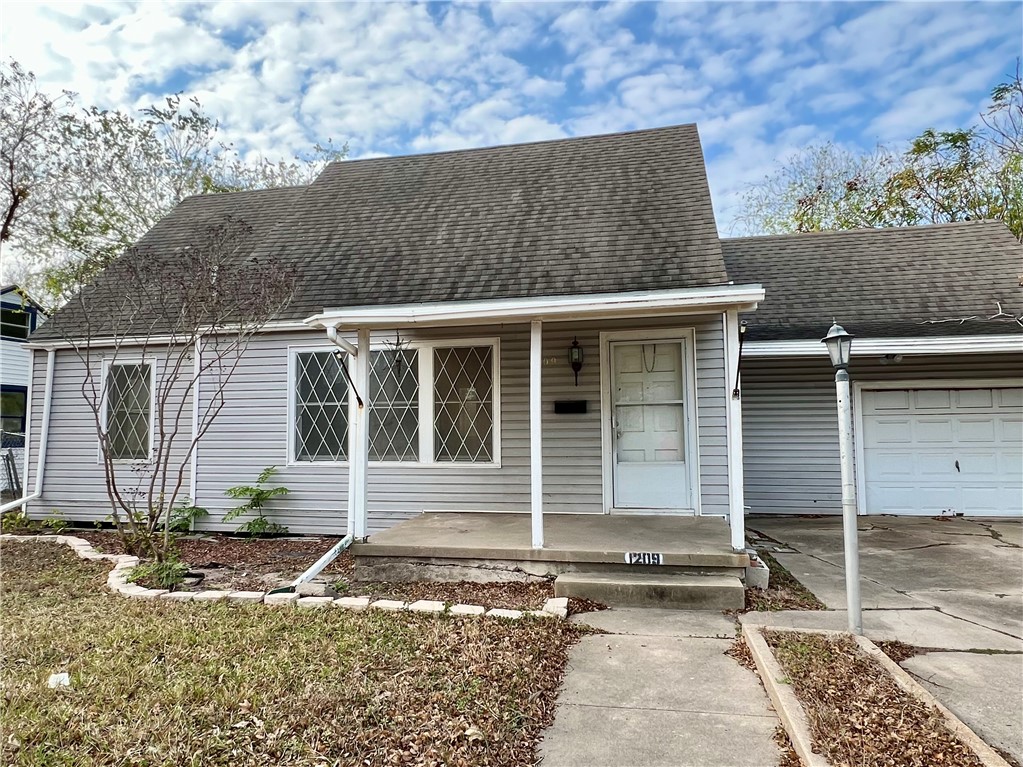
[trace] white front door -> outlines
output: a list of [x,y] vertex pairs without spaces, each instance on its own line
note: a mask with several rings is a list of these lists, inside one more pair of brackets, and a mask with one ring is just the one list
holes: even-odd
[[865,390],[862,395],[863,451],[866,513],[871,514],[914,514],[918,515],[963,514],[967,516],[1023,516],[1023,388],[948,388]]
[[693,510],[689,484],[689,470],[687,466],[685,380],[684,361],[686,357],[683,339],[636,342],[611,342],[609,346],[611,373],[613,504],[615,509]]

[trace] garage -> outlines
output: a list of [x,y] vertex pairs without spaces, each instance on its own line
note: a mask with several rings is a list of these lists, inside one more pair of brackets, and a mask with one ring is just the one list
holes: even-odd
[[959,514],[970,516],[1023,516],[1023,388],[1014,382],[1001,385],[980,385],[964,388],[936,385],[901,386],[896,384],[860,389],[858,427],[859,496],[865,513],[922,515]]

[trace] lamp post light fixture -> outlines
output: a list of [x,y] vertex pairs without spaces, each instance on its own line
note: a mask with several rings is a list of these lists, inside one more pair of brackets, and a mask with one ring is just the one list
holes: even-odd
[[862,634],[862,624],[859,573],[857,517],[853,450],[852,417],[849,376],[848,371],[853,336],[848,334],[836,321],[822,340],[826,347],[835,371],[840,451],[845,575],[849,632],[858,635]]

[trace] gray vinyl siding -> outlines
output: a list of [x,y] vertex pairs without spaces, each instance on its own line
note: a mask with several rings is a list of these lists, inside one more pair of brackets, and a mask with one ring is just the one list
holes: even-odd
[[[696,342],[700,494],[702,514],[728,514],[728,481],[726,459],[726,382],[721,315],[622,322],[550,324],[544,326],[543,413],[544,513],[601,513],[604,509],[602,467],[599,332],[641,328],[695,328]],[[289,347],[333,349],[319,331],[265,333],[254,338],[225,389],[224,407],[199,444],[196,501],[211,513],[198,527],[205,529],[233,529],[238,522],[222,523],[222,516],[235,503],[224,495],[229,486],[251,483],[265,466],[277,466],[275,481],[291,491],[267,510],[267,515],[297,533],[342,533],[346,522],[348,467],[346,463],[288,463]],[[409,340],[480,338],[500,338],[501,465],[370,465],[368,477],[369,530],[380,530],[426,510],[528,512],[530,504],[529,437],[529,328],[528,324],[402,331]],[[75,518],[101,517],[106,514],[101,469],[95,462],[95,439],[83,435],[92,422],[77,389],[77,374],[62,352],[58,372],[45,496],[33,509],[57,507]],[[577,337],[587,356],[577,387],[566,356],[573,339]],[[586,399],[589,412],[579,415],[554,415],[554,401],[564,399]],[[41,402],[45,353],[36,361],[37,402]],[[201,388],[200,407],[205,408],[213,391],[206,381]],[[33,428],[37,434],[41,407],[33,413]],[[394,338],[393,333],[374,335],[374,341]]]
[[[85,378],[85,363],[71,350],[56,351],[53,382],[53,393],[42,498],[29,504],[31,516],[38,518],[57,511],[66,519],[76,521],[104,520],[111,512],[99,450],[94,416],[82,391],[82,383]],[[169,429],[171,413],[182,407],[179,435],[173,440],[170,464],[176,476],[178,466],[185,465],[181,496],[188,496],[190,473],[186,454],[191,438],[191,397],[185,390],[185,380],[180,378],[167,401],[168,415],[165,420]],[[47,353],[36,350],[34,354],[32,382],[32,409],[29,439],[29,466],[24,487],[31,492],[34,488],[47,368]],[[129,493],[143,484],[142,474],[132,470],[131,462],[118,463],[114,472],[121,493]],[[98,388],[101,380],[103,360],[98,352],[90,362]],[[156,364],[157,386],[163,370],[160,359],[153,355],[146,356]],[[126,362],[136,360],[131,351],[123,349],[117,359]],[[153,430],[153,447],[155,452],[158,437]]]
[[[745,504],[752,513],[809,514],[841,514],[841,488],[834,372],[826,356],[818,358],[781,359],[747,358],[742,363],[742,386]],[[882,366],[878,358],[854,358],[850,371],[853,382],[952,379],[1023,379],[1023,354],[979,354],[975,355],[904,355],[902,362]]]

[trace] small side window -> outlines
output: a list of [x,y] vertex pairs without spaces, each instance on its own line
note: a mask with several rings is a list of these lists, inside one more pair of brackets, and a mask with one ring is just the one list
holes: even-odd
[[110,366],[107,375],[106,406],[106,430],[110,457],[115,460],[143,460],[149,458],[151,446],[151,365],[147,363],[139,364],[116,363]]

